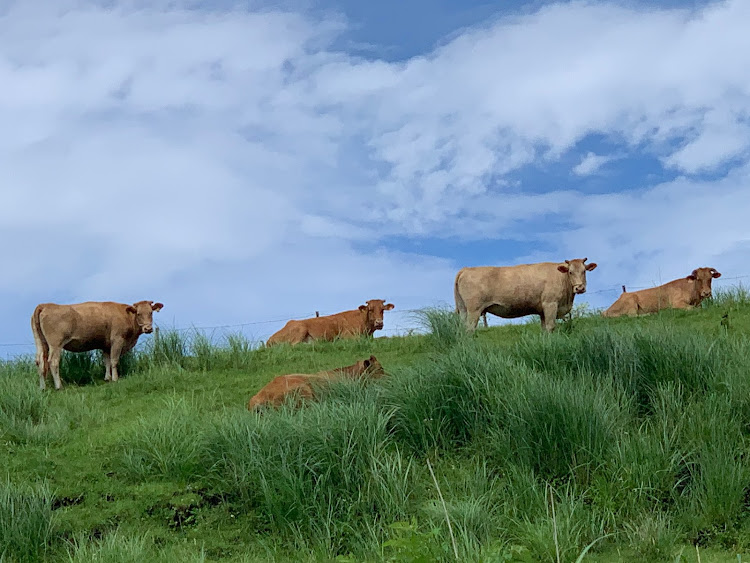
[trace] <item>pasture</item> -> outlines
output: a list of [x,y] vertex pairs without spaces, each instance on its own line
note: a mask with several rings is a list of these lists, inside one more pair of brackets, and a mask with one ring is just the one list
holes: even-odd
[[[734,561],[750,559],[750,297],[742,288],[719,292],[698,311],[665,311],[650,317],[607,319],[587,314],[559,324],[555,334],[543,334],[535,317],[526,325],[492,327],[467,336],[453,313],[428,310],[423,317],[430,334],[253,349],[239,334],[218,340],[163,331],[123,358],[119,382],[103,383],[103,366],[94,354],[65,355],[61,369],[65,390],[40,392],[32,358],[0,363],[0,561],[487,561],[574,561],[582,555],[590,561]],[[290,408],[257,414],[246,411],[247,400],[275,375],[329,369],[349,364],[375,353],[389,376],[374,383],[338,382],[327,388],[321,401],[297,411]]]

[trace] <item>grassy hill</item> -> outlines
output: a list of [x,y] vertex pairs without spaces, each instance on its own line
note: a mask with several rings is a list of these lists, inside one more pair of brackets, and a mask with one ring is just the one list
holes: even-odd
[[[606,319],[586,315],[561,324],[553,335],[542,334],[538,323],[483,329],[468,337],[450,312],[426,312],[429,335],[316,344],[253,350],[241,336],[230,336],[222,346],[168,332],[125,359],[120,382],[105,385],[102,366],[93,355],[66,355],[62,369],[65,391],[41,393],[32,360],[0,363],[0,561],[385,561],[573,561],[588,548],[585,559],[599,561],[735,561],[750,550],[750,298],[740,289],[721,293],[700,311],[670,311],[639,319]],[[317,371],[349,364],[372,354],[379,357],[390,377],[367,386],[357,382],[330,386],[322,401],[302,409],[252,414],[244,408],[248,399],[276,374]]]

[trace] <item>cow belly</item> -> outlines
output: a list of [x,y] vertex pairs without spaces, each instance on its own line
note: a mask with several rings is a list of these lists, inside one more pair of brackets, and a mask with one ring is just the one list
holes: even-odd
[[75,339],[66,343],[63,347],[66,350],[72,352],[85,352],[95,350],[103,350],[109,347],[104,340],[75,340]]
[[507,305],[495,304],[486,308],[485,311],[497,316],[504,318],[516,318],[535,314],[539,314],[536,309],[526,305]]

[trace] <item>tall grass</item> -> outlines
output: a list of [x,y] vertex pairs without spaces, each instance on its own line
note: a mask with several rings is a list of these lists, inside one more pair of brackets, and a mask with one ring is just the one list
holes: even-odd
[[558,335],[554,338],[548,338],[544,335],[529,335],[522,339],[514,354],[529,365],[554,377],[587,374],[596,379],[603,378],[613,380],[635,399],[637,406],[642,413],[652,411],[654,392],[658,386],[670,382],[679,385],[688,393],[703,393],[729,366],[728,343],[722,339],[706,342],[705,338],[691,332],[672,329],[622,333],[607,327],[602,327],[592,331],[570,336]]
[[117,529],[98,539],[93,539],[81,536],[74,539],[68,551],[68,560],[72,563],[88,563],[92,562],[105,563],[140,563],[146,561],[151,561],[156,558],[153,548],[153,543],[147,535],[128,536]]
[[750,289],[746,288],[741,283],[736,286],[714,289],[712,298],[703,301],[702,306],[705,308],[712,308],[716,307],[731,310],[737,310],[750,305]]
[[8,557],[11,561],[26,562],[39,561],[48,550],[52,540],[52,498],[49,488],[45,485],[18,485],[8,481],[0,481],[0,559]]
[[246,510],[252,510],[271,528],[282,534],[298,533],[307,538],[315,538],[332,554],[361,549],[361,543],[381,534],[379,522],[396,520],[404,516],[410,493],[410,463],[397,449],[388,447],[387,416],[371,404],[334,404],[313,405],[297,413],[284,410],[257,415],[227,413],[209,430],[206,466],[213,468],[211,475],[213,487],[227,495]]
[[415,316],[420,325],[428,331],[428,341],[434,346],[440,349],[446,349],[466,340],[470,335],[461,319],[459,314],[452,310],[437,308],[426,308],[415,313]]
[[186,481],[196,475],[201,462],[204,432],[195,403],[174,397],[166,400],[163,407],[149,416],[140,416],[132,431],[124,437],[119,446],[122,452],[120,464],[122,469],[130,478],[144,480],[150,477],[157,476],[177,481]]
[[451,451],[465,446],[480,432],[484,432],[494,424],[498,415],[502,410],[504,391],[510,383],[525,367],[496,354],[491,353],[473,342],[462,342],[449,349],[442,355],[432,357],[414,366],[394,371],[394,377],[385,386],[381,401],[384,407],[393,411],[390,423],[395,438],[415,453],[424,454],[434,450]]
[[572,478],[582,485],[588,485],[596,473],[608,461],[613,444],[618,440],[622,426],[629,420],[628,399],[609,382],[592,384],[583,377],[571,380],[554,380],[544,375],[527,372],[526,377],[506,390],[502,425],[494,431],[493,439],[481,445],[488,456],[503,466],[510,457],[516,463],[527,464],[540,477],[553,480]]
[[53,412],[50,406],[50,395],[40,392],[36,373],[31,373],[22,365],[15,369],[4,368],[0,373],[0,439],[17,444],[48,444],[60,438],[67,427],[67,413],[59,410]]

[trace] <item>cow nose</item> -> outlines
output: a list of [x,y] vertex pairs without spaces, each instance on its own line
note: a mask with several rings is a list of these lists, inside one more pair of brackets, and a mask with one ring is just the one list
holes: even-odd
[[583,285],[577,285],[573,287],[575,294],[581,294],[585,293],[586,289],[587,288]]
[[153,332],[153,329],[151,325],[145,325],[143,331],[144,329],[144,333],[149,334]]
[[379,329],[382,329],[383,327],[383,322],[381,321],[376,321],[375,323],[375,327]]

